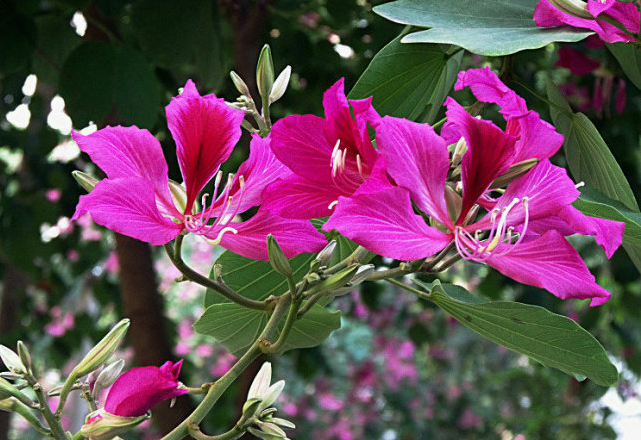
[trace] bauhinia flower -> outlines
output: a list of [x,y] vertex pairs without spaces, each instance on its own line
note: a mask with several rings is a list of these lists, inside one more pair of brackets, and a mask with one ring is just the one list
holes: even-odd
[[[367,123],[373,124],[380,118],[371,105],[371,98],[360,100],[347,100],[344,93],[344,84],[342,79],[325,92],[323,102],[325,113],[325,119],[312,115],[292,115],[282,119],[274,124],[271,135],[271,147],[279,160],[292,170],[293,174],[271,185],[263,194],[265,207],[276,214],[291,218],[313,218],[331,215],[340,196],[350,196],[359,190],[365,181],[371,178],[385,179],[380,158],[369,137]],[[350,103],[354,116],[350,112]]]
[[[336,229],[359,244],[382,255],[401,260],[416,260],[430,256],[452,243],[464,259],[486,263],[519,282],[543,288],[561,298],[592,298],[592,306],[606,302],[610,294],[598,285],[578,254],[563,236],[575,233],[595,235],[609,258],[621,243],[624,224],[617,222],[587,217],[570,205],[578,196],[579,192],[564,170],[554,166],[547,159],[560,147],[563,138],[533,112],[526,109],[524,101],[508,88],[488,69],[478,69],[460,73],[456,88],[468,86],[481,101],[498,103],[508,122],[505,133],[491,122],[473,118],[453,99],[447,99],[447,124],[442,131],[452,140],[461,135],[468,147],[461,161],[461,188],[448,177],[451,163],[446,141],[429,126],[386,116],[377,127],[377,144],[388,165],[387,171],[397,186],[382,186],[376,191],[342,200],[335,213],[325,225],[326,229]],[[504,193],[498,198],[490,197],[496,189]],[[535,166],[519,177],[519,169],[526,170],[538,161]]]
[[541,0],[535,8],[534,19],[537,25],[544,27],[553,27],[567,25],[578,28],[591,30],[597,33],[601,39],[610,43],[635,41],[639,31],[640,21],[639,10],[634,2],[621,2],[614,0],[587,0],[587,2],[579,0]]
[[88,415],[81,431],[88,438],[98,440],[112,438],[120,433],[130,429],[146,419],[148,411],[158,403],[188,393],[187,389],[181,386],[178,377],[182,364],[182,360],[174,364],[169,361],[159,367],[150,366],[134,368],[119,376],[109,390],[106,398],[104,407]]
[[[211,95],[201,97],[192,81],[188,81],[182,94],[172,99],[166,110],[169,129],[176,143],[178,161],[184,181],[184,186],[168,180],[168,167],[157,139],[146,130],[135,127],[107,127],[87,136],[74,132],[74,140],[107,175],[107,179],[100,181],[90,193],[80,198],[73,220],[89,211],[94,221],[115,231],[156,245],[165,244],[184,231],[201,235],[212,242],[249,258],[267,259],[266,236],[270,233],[276,237],[288,258],[300,252],[320,250],[325,243],[322,235],[308,222],[285,219],[261,209],[247,221],[236,222],[236,215],[261,203],[261,194],[266,185],[292,173],[274,156],[269,147],[269,140],[255,136],[251,142],[249,159],[240,166],[237,175],[229,175],[225,183],[219,167],[228,158],[241,134],[242,111],[228,107],[223,100]],[[212,194],[203,194],[200,208],[197,201],[201,192],[213,177],[215,182]]]

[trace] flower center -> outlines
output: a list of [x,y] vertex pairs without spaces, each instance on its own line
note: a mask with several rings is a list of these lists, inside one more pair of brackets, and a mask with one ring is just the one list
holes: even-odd
[[348,148],[346,147],[341,149],[341,140],[338,138],[330,157],[330,164],[332,171],[332,179],[338,184],[347,184],[359,186],[368,177],[364,170],[361,156],[358,152],[353,159],[347,157],[348,153]]
[[[216,236],[214,240],[208,240],[214,245],[219,244],[224,234],[228,232],[237,233],[237,230],[229,225],[238,212],[240,208],[245,190],[245,183],[244,176],[238,176],[238,181],[240,188],[237,196],[230,195],[231,190],[234,182],[234,175],[230,173],[224,189],[218,198],[213,199],[209,207],[207,207],[207,199],[210,195],[206,192],[202,197],[201,202],[202,208],[199,213],[186,214],[184,217],[184,225],[186,230],[199,235]],[[213,193],[214,197],[218,191],[222,178],[222,170],[216,176]],[[215,220],[211,223],[209,223],[211,219]]]
[[[456,226],[455,231],[455,244],[460,255],[465,259],[470,259],[475,261],[484,262],[491,256],[503,256],[509,254],[522,240],[528,228],[529,218],[528,197],[523,197],[522,199],[516,198],[507,206],[502,209],[495,208],[490,213],[492,226],[487,237],[481,237],[483,230],[477,230],[472,234],[465,230],[463,226]],[[508,226],[508,216],[510,212],[518,203],[522,204],[524,212],[524,220],[519,232],[515,232],[514,226]],[[502,243],[510,245],[497,252],[493,252]],[[512,242],[515,237],[516,241]]]

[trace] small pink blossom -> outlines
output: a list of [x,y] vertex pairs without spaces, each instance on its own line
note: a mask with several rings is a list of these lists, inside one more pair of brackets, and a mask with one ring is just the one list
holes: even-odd
[[56,203],[60,198],[62,193],[60,189],[50,189],[45,192],[45,196],[48,201]]

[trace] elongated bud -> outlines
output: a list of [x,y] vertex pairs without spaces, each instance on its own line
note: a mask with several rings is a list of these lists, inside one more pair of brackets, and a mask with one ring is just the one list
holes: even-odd
[[342,270],[334,274],[316,286],[314,290],[328,290],[337,289],[344,286],[346,284],[351,281],[354,276],[357,272],[360,266],[359,264],[353,264]]
[[253,416],[257,411],[257,409],[262,400],[263,399],[257,398],[253,398],[248,400],[244,403],[242,410],[242,414],[248,418]]
[[353,277],[350,281],[351,286],[355,286],[366,280],[375,269],[375,265],[369,264],[365,265],[359,267],[357,271]]
[[173,180],[169,179],[169,188],[172,199],[175,205],[179,212],[184,213],[186,208],[187,200],[187,196],[186,189],[182,185],[177,182]]
[[31,357],[27,348],[23,342],[19,340],[17,343],[17,351],[20,359],[23,365],[26,367],[27,371],[31,371],[32,368]]
[[318,271],[321,267],[327,266],[330,262],[332,258],[336,248],[337,244],[337,240],[332,240],[321,250],[313,261],[310,265],[310,271],[314,272]]
[[455,166],[459,164],[462,158],[468,149],[467,143],[462,136],[455,145],[451,161],[452,166]]
[[89,373],[104,364],[117,348],[125,336],[130,324],[130,319],[124,319],[115,325],[109,333],[91,349],[80,363],[72,370],[72,374],[76,377],[81,377]]
[[97,378],[93,386],[92,394],[94,399],[98,399],[101,391],[107,388],[113,384],[120,374],[125,364],[124,360],[120,359],[104,368],[100,373]]
[[513,181],[522,176],[526,173],[532,168],[539,163],[538,159],[533,158],[511,165],[507,171],[496,178],[490,186],[490,190],[491,189],[501,188],[506,186]]
[[269,98],[269,102],[270,104],[276,101],[282,97],[286,91],[289,84],[291,73],[291,66],[288,65],[279,75],[276,79],[273,85]]
[[230,71],[230,76],[233,83],[236,88],[242,96],[250,97],[252,95],[251,94],[247,85],[244,81],[236,72],[232,71]]
[[8,370],[14,373],[23,373],[27,371],[21,360],[19,356],[12,350],[5,346],[0,344],[0,357]]
[[92,440],[110,440],[122,433],[126,432],[149,418],[148,414],[137,417],[124,417],[111,414],[102,409],[89,414],[86,419],[84,424],[81,428],[80,432],[86,437]]
[[262,100],[269,102],[269,99],[274,82],[274,70],[270,46],[266,44],[262,49],[258,59],[256,76],[257,86],[259,92]]
[[282,275],[288,277],[292,276],[293,272],[290,264],[284,253],[274,237],[270,233],[267,237],[267,243],[269,259],[272,267],[276,271]]
[[444,188],[446,204],[449,216],[452,222],[456,222],[461,212],[462,208],[462,199],[460,195],[456,191],[446,184]]
[[95,187],[99,180],[93,177],[88,174],[78,170],[72,171],[72,175],[79,185],[88,192],[91,192]]

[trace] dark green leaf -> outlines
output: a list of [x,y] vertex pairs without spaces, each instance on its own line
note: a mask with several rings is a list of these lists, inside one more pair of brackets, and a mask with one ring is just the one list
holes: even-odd
[[0,74],[5,75],[28,67],[29,61],[33,50],[37,32],[36,27],[31,18],[17,12],[12,4],[8,2],[3,2],[0,5],[0,46],[2,49],[0,56]]
[[564,149],[569,168],[575,180],[584,182],[587,186],[598,190],[608,197],[624,204],[627,208],[638,211],[638,205],[631,188],[616,160],[596,128],[588,118],[582,113],[574,113],[556,85],[548,78],[546,87],[548,97],[553,105],[550,109],[552,119],[558,131],[565,136]]
[[568,374],[586,376],[598,384],[608,386],[615,384],[618,379],[618,373],[604,349],[594,337],[570,318],[555,314],[542,307],[512,302],[493,302],[475,303],[458,301],[449,296],[440,283],[434,282],[430,290],[429,299],[464,325],[487,339],[527,356],[546,366],[556,368]]
[[630,80],[637,88],[641,89],[641,48],[632,44],[622,43],[617,43],[611,44],[605,44],[618,61],[624,72]]
[[480,1],[458,0],[399,0],[378,6],[373,10],[378,14],[392,21],[431,29],[410,34],[403,38],[402,43],[445,43],[458,45],[474,53],[493,56],[505,55],[528,49],[536,49],[556,41],[572,42],[582,40],[592,33],[567,27],[547,28],[538,27],[533,20],[533,13],[538,0],[488,0]]
[[416,120],[428,111],[423,120],[429,123],[433,122],[439,110],[456,79],[462,57],[462,51],[452,56],[448,55],[445,49],[439,45],[425,44],[407,45],[401,43],[401,35],[382,49],[373,59],[349,94],[349,99],[359,99],[373,96],[373,105],[380,114]]
[[36,22],[38,29],[38,51],[34,52],[32,59],[32,65],[33,73],[37,75],[39,81],[53,85],[58,84],[59,70],[63,63],[69,55],[82,41],[80,37],[69,24],[71,16],[51,14],[36,18]]

